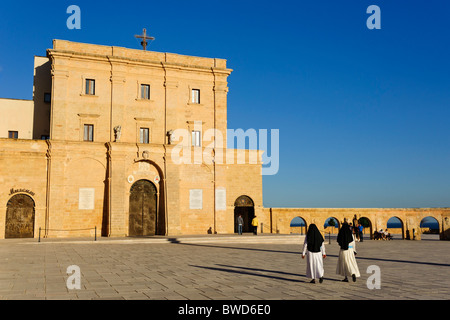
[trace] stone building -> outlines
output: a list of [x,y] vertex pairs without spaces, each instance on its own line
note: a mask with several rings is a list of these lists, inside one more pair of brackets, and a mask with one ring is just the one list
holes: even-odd
[[[32,100],[8,99],[0,98],[0,119],[0,138],[25,139],[33,139],[33,134],[32,130],[33,126],[34,105]],[[10,112],[10,110],[15,110],[15,112]]]
[[[6,210],[0,210],[0,237],[36,237],[40,227],[44,237],[67,237],[92,235],[95,229],[104,236],[136,236],[221,233],[233,233],[235,228],[235,211],[244,215],[247,226],[254,215],[262,211],[262,196],[261,153],[252,161],[250,151],[227,150],[227,78],[232,71],[223,59],[206,58],[55,40],[52,49],[47,50],[47,57],[35,57],[33,100],[34,104],[34,120],[27,136],[3,137],[0,141],[0,202]],[[8,117],[18,109],[9,109]]]
[[263,208],[262,189],[262,155],[260,151],[227,149],[227,133],[227,111],[228,77],[231,73],[224,60],[55,40],[45,57],[35,57],[33,100],[0,99],[0,219],[0,238],[34,238],[42,229],[41,237],[69,237],[101,235],[110,237],[221,233],[235,233],[237,214],[244,217],[244,232],[250,231],[251,218],[258,215],[261,233],[291,233],[290,222],[297,217],[303,219],[305,227],[314,222],[325,235],[324,223],[331,217],[339,221],[365,218],[369,225],[367,229],[370,234],[386,225],[392,216],[400,220],[402,238],[421,239],[421,220],[431,216],[439,222],[440,239],[450,239],[450,208],[381,208],[377,209],[313,208]]

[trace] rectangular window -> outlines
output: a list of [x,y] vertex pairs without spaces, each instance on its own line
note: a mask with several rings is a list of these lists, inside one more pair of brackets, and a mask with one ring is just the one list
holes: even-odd
[[140,128],[140,143],[144,144],[148,144],[149,142],[149,128]]
[[18,131],[8,131],[8,138],[13,139],[18,139]]
[[95,141],[93,140],[94,132],[94,126],[90,124],[85,124],[84,127],[84,141]]
[[86,89],[85,93],[88,95],[95,95],[95,80],[91,79],[86,79]]
[[192,98],[191,102],[194,104],[200,104],[200,90],[198,89],[192,89]]
[[150,100],[150,85],[145,84],[141,84],[141,99],[148,100]]
[[201,145],[201,138],[200,131],[192,131],[192,145],[196,147],[200,147]]
[[51,103],[51,94],[49,93],[44,93],[44,102],[47,103]]

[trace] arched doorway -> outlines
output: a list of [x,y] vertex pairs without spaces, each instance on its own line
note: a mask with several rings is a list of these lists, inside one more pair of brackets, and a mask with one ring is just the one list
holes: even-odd
[[255,215],[254,207],[254,203],[252,199],[247,196],[243,195],[236,199],[234,206],[235,206],[234,213],[235,229],[235,233],[238,233],[237,220],[238,216],[241,215],[244,221],[243,226],[243,232],[252,232],[253,230],[251,224],[252,220]]
[[34,238],[35,212],[35,204],[33,199],[27,195],[23,194],[14,195],[8,202],[7,206],[5,228],[5,239],[18,238]]
[[[390,218],[387,222],[386,229],[387,227],[388,231],[392,237],[393,239],[397,238],[404,239],[404,226],[403,221],[399,218],[394,216]],[[407,231],[406,238],[410,239],[410,236],[412,240],[413,235],[409,235],[409,231]]]
[[324,229],[326,234],[330,233],[331,234],[336,234],[338,233],[340,228],[340,224],[338,219],[334,217],[330,217],[326,219],[324,223]]
[[363,229],[363,238],[364,240],[367,236],[368,234],[369,238],[369,239],[373,239],[373,230],[372,223],[370,219],[366,217],[361,217],[358,219],[358,223],[362,225]]
[[151,236],[156,234],[158,222],[157,209],[157,190],[154,184],[147,180],[139,180],[133,184],[130,190],[129,207],[129,236]]
[[290,223],[290,233],[293,234],[306,234],[307,230],[307,225],[306,221],[302,218],[298,216],[294,218],[293,218]]
[[440,227],[439,222],[437,219],[431,216],[428,216],[423,218],[420,222],[420,226],[422,235],[421,236],[421,240],[439,240]]

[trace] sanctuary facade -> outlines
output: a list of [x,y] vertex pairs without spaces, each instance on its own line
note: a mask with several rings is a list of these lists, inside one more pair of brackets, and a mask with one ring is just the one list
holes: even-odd
[[259,231],[263,233],[293,233],[292,220],[301,219],[306,229],[313,222],[325,234],[326,221],[331,217],[338,221],[337,228],[344,219],[355,222],[364,217],[368,234],[385,227],[392,216],[401,221],[399,232],[403,238],[420,240],[422,230],[421,221],[429,216],[438,222],[440,239],[450,239],[450,208],[371,209],[319,208],[263,208],[263,156],[261,150],[227,149],[227,140],[241,139],[239,145],[245,145],[245,135],[228,135],[227,122],[228,77],[232,72],[224,59],[198,57],[58,40],[54,40],[45,57],[34,57],[33,100],[0,99],[0,238],[73,237],[91,237],[96,234],[109,237],[228,233],[237,232],[237,218],[240,214],[244,221],[243,232],[250,232],[252,217],[257,216],[260,223]]
[[[235,229],[235,215],[242,213],[247,230],[254,215],[262,211],[262,171],[261,153],[257,151],[255,157],[247,150],[227,150],[227,78],[232,71],[223,59],[206,58],[55,40],[45,57],[35,57],[33,101],[34,109],[26,115],[17,108],[9,108],[0,140],[0,202],[4,208],[0,213],[0,238],[36,237],[39,229],[48,237],[91,236],[95,229],[104,236],[139,236],[220,233],[233,233]],[[34,125],[23,129],[14,123],[22,124],[26,120]],[[15,102],[5,100],[0,106]],[[24,107],[29,109],[29,103],[24,102]]]

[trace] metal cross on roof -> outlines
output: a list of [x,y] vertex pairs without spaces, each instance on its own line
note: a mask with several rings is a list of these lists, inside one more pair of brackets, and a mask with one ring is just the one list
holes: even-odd
[[143,34],[141,35],[135,35],[135,38],[142,39],[141,45],[142,45],[145,52],[147,45],[147,40],[152,40],[152,41],[156,38],[148,36],[147,35],[145,27],[143,30]]

